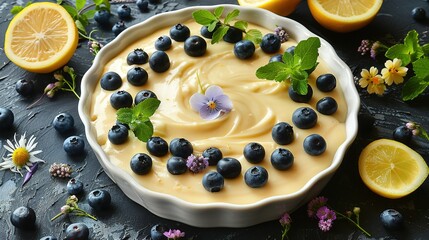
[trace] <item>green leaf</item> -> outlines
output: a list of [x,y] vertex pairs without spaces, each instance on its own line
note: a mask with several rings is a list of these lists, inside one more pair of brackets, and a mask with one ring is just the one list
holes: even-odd
[[237,18],[239,14],[239,10],[235,9],[232,12],[228,13],[226,17],[225,18],[224,22],[225,24],[229,24],[232,21]]
[[414,62],[413,63],[413,69],[415,74],[418,78],[423,79],[427,78],[429,75],[429,59],[427,58],[423,58],[419,59]]
[[15,15],[17,14],[25,8],[23,6],[19,6],[15,5],[15,7],[14,5],[10,11],[11,14]]
[[308,91],[308,83],[307,78],[308,80],[308,75],[306,71],[298,70],[294,70],[293,72],[292,70],[291,77],[292,87],[294,91],[301,95],[306,95]]
[[93,0],[94,4],[97,5],[101,5],[103,2],[103,0]]
[[192,13],[192,16],[197,23],[202,25],[207,26],[213,22],[218,20],[214,14],[207,10],[197,10]]
[[85,27],[80,20],[75,20],[76,28],[77,26],[78,30],[86,35],[86,31]]
[[133,118],[133,110],[130,108],[121,108],[116,111],[117,116],[117,120],[122,123],[126,124],[130,124],[132,122]]
[[75,3],[75,4],[77,11],[80,11],[85,5],[86,4],[86,0],[76,0]]
[[285,70],[286,66],[284,63],[278,62],[272,62],[257,69],[256,74],[256,76],[260,79],[262,79],[275,80],[279,72],[281,72]]
[[213,34],[211,44],[214,44],[218,42],[223,39],[223,37],[227,32],[229,29],[229,27],[227,26],[221,25],[223,26],[218,27],[218,28]]
[[412,76],[404,85],[402,91],[402,99],[405,101],[411,100],[415,98],[423,92],[429,85],[429,79],[423,79],[416,77],[418,76]]
[[94,16],[96,12],[96,10],[89,10],[85,12],[82,14],[82,15],[86,17],[88,19],[93,19]]
[[61,0],[57,0],[56,3],[60,5],[64,2]]
[[69,5],[61,5],[70,15],[74,20],[78,14],[78,13],[74,7]]
[[135,135],[140,141],[147,142],[150,137],[152,137],[153,133],[153,126],[151,122],[149,121],[144,121],[146,122],[142,122],[136,125],[131,125],[130,127],[134,133]]
[[424,138],[429,141],[429,135],[425,129],[423,127],[419,126],[418,129],[420,132],[420,136]]
[[209,25],[208,26],[208,30],[209,32],[213,32],[217,25],[218,25],[219,21],[217,20],[218,21],[214,21]]
[[214,15],[218,18],[220,18],[222,16],[224,9],[224,7],[217,7],[214,11]]
[[393,60],[395,58],[397,58],[401,60],[402,61],[402,65],[404,66],[408,65],[411,61],[411,55],[409,50],[407,46],[403,44],[396,44],[388,49],[385,54],[386,57]]
[[429,54],[429,43],[426,44],[425,43],[422,47],[422,50],[424,54],[428,56]]
[[245,21],[237,21],[236,23],[235,21],[234,27],[239,29],[243,31],[245,31],[248,26],[248,23]]
[[402,62],[404,66],[405,66],[414,61],[424,56],[424,51],[420,45],[419,44],[418,33],[414,30],[410,30],[404,40],[404,44],[397,44],[391,47],[386,51],[385,56],[390,59],[392,59],[396,58],[401,59]]
[[292,54],[288,52],[284,52],[283,57],[282,55],[282,59],[285,65],[288,67],[292,68],[294,64],[294,55],[292,55]]
[[294,54],[300,58],[300,69],[305,70],[312,69],[315,65],[317,61],[318,56],[319,56],[318,52],[318,48],[321,46],[320,41],[320,39],[316,37],[311,37],[307,39],[300,41],[297,45],[295,49]]
[[262,34],[259,30],[255,29],[250,29],[252,30],[247,31],[244,39],[249,40],[255,43],[256,44],[260,44],[262,40]]
[[154,98],[148,98],[146,99],[135,106],[134,105],[133,112],[133,117],[144,118],[148,118],[152,116],[158,108],[160,104],[160,102],[158,99]]

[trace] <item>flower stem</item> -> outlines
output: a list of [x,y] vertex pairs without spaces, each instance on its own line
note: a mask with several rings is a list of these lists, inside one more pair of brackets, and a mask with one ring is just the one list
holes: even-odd
[[336,214],[337,215],[348,220],[353,224],[360,230],[369,237],[371,237],[371,234],[361,227],[358,222],[353,221],[352,219],[339,212],[334,210]]
[[96,221],[97,221],[97,218],[94,216],[79,208],[77,209],[76,210],[76,211],[80,212],[75,214],[75,215],[80,216],[82,216],[90,218]]
[[27,110],[32,108],[33,107],[40,101],[41,101],[46,94],[44,92],[41,97],[31,104],[26,108]]
[[64,214],[65,213],[61,212],[59,213],[49,220],[52,221],[58,218]]

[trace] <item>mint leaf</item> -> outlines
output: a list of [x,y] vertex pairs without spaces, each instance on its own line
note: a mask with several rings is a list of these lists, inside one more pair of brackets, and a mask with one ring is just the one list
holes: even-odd
[[385,54],[386,57],[393,60],[395,58],[397,58],[401,60],[403,65],[405,66],[409,64],[411,61],[411,55],[407,46],[403,44],[396,44],[388,49]]
[[227,26],[221,25],[223,26],[218,27],[218,28],[213,34],[211,43],[214,44],[218,42],[223,39],[223,37],[227,32],[229,29],[229,27]]
[[160,105],[160,101],[158,99],[154,98],[148,98],[146,99],[135,106],[134,105],[133,112],[133,117],[136,118],[148,118],[152,116]]
[[117,119],[117,120],[122,123],[126,124],[130,124],[132,122],[133,118],[133,112],[132,108],[121,108],[116,111]]
[[244,38],[245,40],[249,40],[256,44],[260,44],[262,40],[262,34],[259,30],[255,29],[250,29],[252,30],[247,31]]
[[414,30],[410,30],[404,40],[404,44],[397,44],[391,47],[386,51],[385,56],[390,59],[392,59],[396,58],[401,59],[403,65],[405,66],[414,61],[420,58],[424,55],[424,52],[422,48],[419,44],[418,33]]
[[239,10],[235,9],[232,12],[228,13],[226,17],[225,18],[224,22],[225,24],[229,24],[232,21],[237,18],[239,14]]
[[222,16],[224,9],[224,7],[217,7],[214,11],[214,15],[218,18],[220,18]]
[[321,45],[320,43],[320,39],[316,37],[311,37],[306,40],[303,40],[299,42],[295,49],[294,54],[295,55],[301,58],[300,66],[301,64],[300,69],[302,70],[306,70],[310,69],[314,67],[317,61],[318,55],[318,49]]
[[86,0],[76,0],[75,3],[75,4],[77,11],[80,11],[85,5],[86,4]]
[[308,91],[308,80],[307,82],[308,75],[306,71],[300,70],[294,70],[293,72],[292,70],[291,77],[292,87],[295,92],[297,92],[302,95],[306,95]]
[[[256,74],[257,77],[261,79],[275,80],[278,73],[283,71],[286,69],[286,65],[284,63],[278,62],[271,62],[266,65],[261,67],[257,69]],[[282,81],[285,80],[284,78]]]
[[93,10],[89,10],[83,13],[82,15],[86,17],[88,19],[93,19],[94,16],[96,12],[96,10],[92,9]]
[[234,27],[239,29],[243,31],[245,31],[248,25],[249,24],[245,21],[237,21],[236,23],[235,21]]
[[84,25],[81,20],[75,20],[75,22],[77,29],[81,32],[86,34],[86,30]]
[[420,58],[422,59],[419,59],[414,62],[413,63],[413,69],[415,74],[418,78],[423,79],[427,78],[429,75],[429,59],[425,58]]
[[404,85],[402,91],[402,97],[404,101],[412,100],[422,93],[429,85],[429,79],[422,79],[416,76],[412,76]]
[[138,124],[131,124],[130,127],[132,131],[133,131],[135,135],[140,141],[147,142],[150,137],[152,137],[153,133],[153,126],[151,122],[150,121],[146,121]]
[[10,11],[11,14],[15,15],[17,14],[25,8],[23,6],[19,6],[15,5],[15,7],[14,5]]
[[208,30],[209,32],[213,32],[217,25],[218,25],[219,21],[214,21],[209,25],[208,26]]
[[288,52],[284,52],[283,57],[282,55],[282,59],[286,66],[287,66],[292,68],[294,65],[294,55],[292,55],[292,54]]
[[78,12],[73,6],[67,5],[61,5],[70,15],[74,20],[78,14]]
[[210,24],[214,21],[216,21],[218,20],[216,16],[214,14],[207,10],[197,10],[192,13],[192,16],[197,23],[205,26]]
[[422,50],[425,55],[429,55],[429,43],[426,43],[428,44],[424,44],[422,47]]

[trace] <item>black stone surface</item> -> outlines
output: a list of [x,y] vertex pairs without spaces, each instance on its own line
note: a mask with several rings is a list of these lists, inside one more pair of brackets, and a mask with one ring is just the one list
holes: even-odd
[[[13,240],[39,239],[44,236],[51,235],[63,240],[68,225],[75,222],[84,222],[90,229],[90,240],[147,239],[153,225],[160,223],[172,229],[179,229],[186,232],[186,239],[281,239],[281,226],[277,220],[246,228],[197,228],[181,223],[159,218],[126,197],[105,173],[87,143],[84,156],[72,157],[66,155],[62,148],[63,141],[70,134],[85,136],[77,111],[78,99],[69,92],[60,92],[52,99],[45,97],[31,109],[26,108],[41,96],[47,83],[54,81],[52,74],[35,74],[22,70],[7,59],[2,48],[4,44],[4,34],[12,16],[9,12],[13,5],[24,5],[27,1],[17,1],[7,0],[0,2],[0,106],[11,109],[15,115],[14,129],[0,132],[0,146],[6,145],[6,139],[12,139],[15,132],[19,134],[36,135],[38,143],[37,149],[43,150],[39,157],[46,160],[46,164],[41,164],[29,183],[21,187],[23,179],[20,175],[7,171],[0,171],[0,239]],[[360,128],[358,136],[347,152],[342,165],[321,194],[329,199],[329,205],[339,211],[351,210],[355,205],[361,208],[361,225],[373,235],[373,239],[429,239],[429,184],[427,180],[417,191],[401,199],[392,200],[381,197],[370,191],[361,181],[357,168],[357,160],[362,149],[373,140],[381,138],[392,138],[392,133],[395,128],[411,120],[422,124],[425,129],[429,129],[429,96],[428,91],[417,99],[409,102],[403,102],[400,97],[401,85],[397,87],[390,87],[384,97],[371,96],[357,86],[362,102],[360,114]],[[425,1],[385,0],[379,13],[373,22],[363,29],[350,33],[335,33],[322,28],[312,17],[308,9],[306,1],[302,1],[297,10],[289,17],[299,22],[332,44],[341,58],[349,65],[355,76],[359,76],[360,70],[374,65],[382,69],[385,59],[373,60],[367,56],[362,56],[356,51],[362,39],[382,39],[389,35],[400,41],[410,29],[415,29],[420,33],[421,41],[427,42],[428,20],[417,22],[411,17],[411,10],[419,5],[429,12],[429,4]],[[288,239],[367,239],[360,231],[345,220],[336,220],[333,229],[326,233],[319,230],[316,221],[308,218],[305,205],[291,214],[293,221]],[[51,222],[51,218],[58,213],[68,195],[66,189],[67,179],[52,178],[47,171],[53,162],[70,163],[76,171],[72,175],[84,183],[84,191],[78,206],[97,216],[98,221],[80,217],[63,217]],[[141,13],[134,3],[128,3],[132,8],[132,18],[126,21],[126,25],[130,26],[158,13],[177,9],[193,5],[205,5],[221,3],[237,3],[233,0],[162,0],[158,5],[150,5],[150,12]],[[23,230],[13,227],[10,221],[11,212],[21,206],[29,206],[35,210],[37,217],[35,230]],[[100,212],[96,212],[90,208],[86,199],[87,194],[95,188],[107,189],[112,195],[112,204],[110,208]],[[79,81],[92,63],[93,56],[89,52],[85,41],[81,41],[75,55],[68,64],[75,68]],[[379,220],[379,213],[388,208],[395,208],[404,215],[404,228],[397,231],[387,231]],[[58,134],[50,123],[59,112],[67,112],[73,115],[76,122],[74,132],[64,135]],[[37,90],[33,96],[26,98],[19,96],[15,89],[15,83],[21,79],[26,79],[34,82]],[[429,142],[420,138],[414,138],[410,146],[429,161]],[[107,29],[102,29],[92,35],[104,44],[113,39],[113,34]],[[5,156],[6,150],[1,146],[0,156]],[[112,12],[121,4],[112,4]],[[99,29],[97,25],[93,23],[90,28]]]

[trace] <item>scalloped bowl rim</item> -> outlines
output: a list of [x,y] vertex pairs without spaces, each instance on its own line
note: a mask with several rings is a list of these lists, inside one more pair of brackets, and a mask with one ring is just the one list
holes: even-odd
[[[288,18],[280,16],[263,9],[226,4],[221,5],[188,7],[170,12],[157,14],[140,23],[128,28],[112,41],[102,48],[95,58],[91,67],[84,75],[81,84],[81,97],[78,108],[79,115],[84,125],[87,139],[96,156],[108,175],[122,190],[129,197],[156,215],[173,220],[180,221],[198,227],[244,227],[275,219],[280,216],[281,212],[267,214],[247,220],[242,218],[246,216],[245,211],[254,212],[273,207],[291,211],[318,194],[340,165],[347,149],[355,139],[358,126],[357,119],[360,103],[359,96],[354,86],[352,73],[347,65],[339,58],[334,49],[327,41],[311,32],[301,24]],[[291,38],[298,41],[313,36],[319,37],[321,44],[319,51],[319,56],[324,58],[333,72],[341,70],[340,74],[345,81],[340,84],[346,100],[348,109],[346,121],[346,139],[339,147],[330,166],[313,177],[298,191],[294,193],[280,196],[272,196],[251,204],[235,204],[219,202],[200,204],[188,202],[170,195],[151,191],[138,184],[131,175],[113,165],[97,142],[92,129],[89,114],[91,94],[103,70],[104,64],[122,50],[124,46],[137,40],[137,36],[142,36],[151,30],[173,25],[182,21],[189,20],[193,11],[201,9],[213,10],[219,6],[223,6],[227,12],[233,9],[240,9],[240,19],[244,19],[249,22],[253,19],[257,19],[263,22],[255,23],[268,28],[267,21],[273,26],[277,25],[285,27]],[[186,209],[191,213],[182,217],[183,209],[176,212],[159,210],[159,207],[155,207],[157,201],[165,201],[175,207]],[[236,218],[223,223],[218,221],[227,218],[222,216],[226,211],[232,213],[225,216]],[[288,200],[296,202],[291,209],[283,206]],[[322,187],[316,188],[318,182],[324,182]],[[216,212],[210,210],[219,210],[219,216],[212,216]],[[207,220],[208,211],[210,215],[213,220]]]

